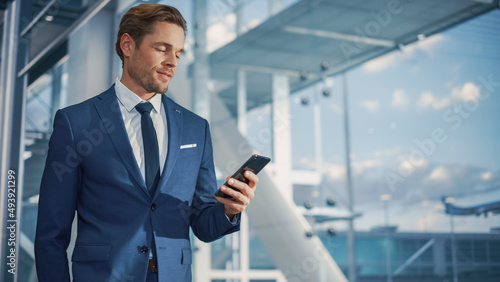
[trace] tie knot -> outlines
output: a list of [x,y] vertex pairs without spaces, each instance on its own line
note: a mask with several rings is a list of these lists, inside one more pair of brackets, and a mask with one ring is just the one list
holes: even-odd
[[136,109],[141,115],[146,112],[149,113],[150,113],[153,107],[153,105],[149,102],[143,102],[145,103],[140,103],[135,106]]

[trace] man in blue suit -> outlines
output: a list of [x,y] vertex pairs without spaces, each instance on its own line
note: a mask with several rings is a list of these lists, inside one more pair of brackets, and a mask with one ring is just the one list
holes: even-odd
[[70,281],[69,268],[66,251],[70,242],[72,221],[77,211],[77,237],[72,259],[72,274],[75,282],[126,281],[191,281],[192,252],[189,237],[189,226],[200,240],[209,242],[239,230],[239,215],[253,199],[258,177],[247,171],[248,184],[230,178],[228,183],[237,190],[222,186],[221,190],[233,198],[213,198],[216,187],[211,139],[207,121],[180,106],[164,95],[173,76],[184,47],[186,24],[181,14],[173,7],[156,4],[143,4],[130,9],[121,19],[116,46],[117,52],[123,62],[123,74],[110,89],[82,103],[57,111],[54,121],[54,129],[49,145],[49,150],[40,190],[38,219],[35,243],[36,264],[39,282]]

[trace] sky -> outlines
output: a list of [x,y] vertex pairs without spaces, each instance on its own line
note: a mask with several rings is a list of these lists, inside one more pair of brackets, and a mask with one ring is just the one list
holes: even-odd
[[[499,99],[500,87],[500,11],[496,10],[361,65],[346,74],[348,91],[351,156],[355,209],[363,214],[355,223],[357,230],[369,230],[384,223],[384,211],[380,196],[385,193],[392,196],[388,204],[390,224],[397,225],[400,231],[423,232],[450,232],[449,217],[444,214],[441,196],[456,197],[456,204],[466,206],[500,200],[500,122]],[[318,206],[324,205],[327,197],[334,196],[341,208],[346,206],[346,180],[341,77],[333,76],[326,85],[322,82],[292,94],[290,101],[291,111],[293,168],[298,169],[320,169],[324,178],[316,194],[311,187],[299,192],[304,201],[313,201]],[[234,0],[208,1],[207,50],[211,52],[236,38],[235,28],[236,17],[233,12]],[[455,229],[459,232],[488,232],[491,227],[500,226],[500,215],[486,217],[454,217]],[[248,30],[264,21],[268,17],[267,0],[244,1],[244,29]],[[315,147],[312,104],[304,106],[299,102],[303,98],[319,102],[321,119],[321,161],[319,168],[315,158]],[[270,107],[268,105],[251,111],[248,117],[249,135],[263,127],[270,127]],[[192,31],[191,1],[168,1],[185,15],[190,30]],[[193,41],[188,31],[186,56],[191,59],[189,49]],[[321,97],[323,88],[330,88],[331,97]],[[271,147],[260,148],[262,154],[272,155]],[[343,222],[329,223],[338,229],[346,228]],[[281,1],[287,5],[297,1]]]

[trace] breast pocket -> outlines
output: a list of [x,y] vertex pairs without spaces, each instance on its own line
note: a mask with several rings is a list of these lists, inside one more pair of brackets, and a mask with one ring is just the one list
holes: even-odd
[[177,160],[178,162],[179,160],[184,163],[182,164],[188,165],[192,165],[198,163],[201,159],[201,152],[202,148],[198,146],[194,147],[183,147],[181,146],[182,149],[180,149]]

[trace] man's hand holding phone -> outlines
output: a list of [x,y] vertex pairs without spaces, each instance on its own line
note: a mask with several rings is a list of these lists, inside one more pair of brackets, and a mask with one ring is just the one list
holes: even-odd
[[232,187],[229,187],[225,184],[220,187],[220,191],[229,196],[228,198],[224,197],[220,197],[216,195],[215,198],[224,205],[224,209],[227,216],[231,220],[238,214],[245,210],[245,208],[249,205],[250,201],[254,198],[256,186],[258,182],[259,178],[255,174],[250,171],[244,171],[244,177],[248,180],[248,184],[233,178],[229,177],[226,179],[226,183]]

